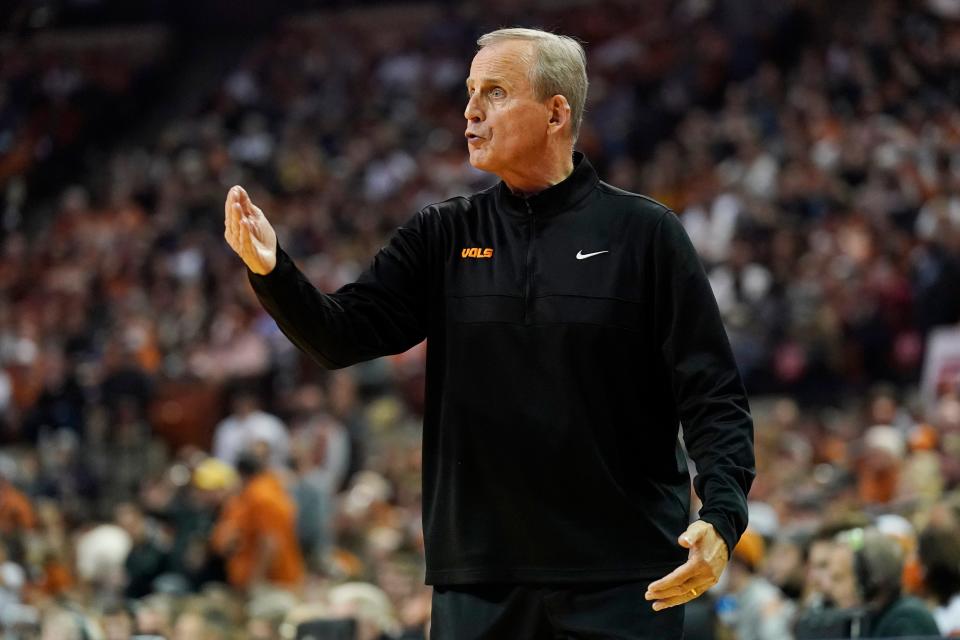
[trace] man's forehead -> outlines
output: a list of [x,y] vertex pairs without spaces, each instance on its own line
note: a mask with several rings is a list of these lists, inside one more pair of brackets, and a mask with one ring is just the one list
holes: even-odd
[[846,563],[848,561],[852,561],[854,554],[853,550],[847,544],[835,544],[831,552],[831,557],[838,562]]
[[516,40],[510,40],[489,45],[482,49],[475,55],[471,64],[469,76],[467,82],[516,81],[522,78],[526,78],[532,52],[532,43]]

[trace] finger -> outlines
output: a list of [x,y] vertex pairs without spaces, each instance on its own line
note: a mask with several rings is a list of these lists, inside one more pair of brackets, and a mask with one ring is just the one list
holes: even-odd
[[256,218],[248,216],[243,218],[244,228],[248,235],[254,248],[259,249],[264,242],[263,233],[263,229]]
[[718,582],[713,577],[707,574],[701,574],[694,577],[680,585],[657,591],[652,591],[648,590],[645,595],[645,600],[663,600],[689,593],[694,589],[697,593],[701,593]]
[[240,237],[239,219],[240,215],[236,203],[231,203],[227,211],[228,214],[225,226],[225,235],[228,241],[235,250],[239,252],[240,244],[239,245]]
[[692,588],[698,588],[705,583],[715,582],[713,575],[707,570],[702,570],[691,576],[686,580],[654,589],[649,587],[644,595],[647,600],[658,600],[678,595],[690,590]]
[[239,223],[242,228],[240,235],[240,244],[241,250],[240,254],[245,260],[253,255],[252,244],[250,238],[249,227],[250,223],[245,219]]
[[648,586],[648,590],[656,591],[682,584],[696,574],[703,564],[695,559],[691,559],[666,576],[652,583]]
[[249,204],[250,202],[249,195],[241,185],[236,185],[232,188],[241,204]]
[[652,608],[657,611],[686,603],[701,596],[718,581],[709,579],[691,584],[681,593],[667,597],[658,599],[652,604]]
[[652,605],[653,611],[659,611],[686,603],[702,595],[698,590],[696,597],[692,592],[665,600],[656,602]]
[[242,209],[238,199],[239,187],[234,186],[228,193],[227,200],[225,207],[225,213],[231,229],[233,233],[239,232],[238,224],[239,218],[242,217]]
[[239,210],[242,216],[242,214],[246,206],[246,202],[249,202],[249,198],[244,199],[245,193],[239,185],[235,185],[228,191],[227,198],[227,213],[229,217],[235,215],[236,208],[237,204],[240,208]]
[[233,228],[232,217],[229,213],[229,207],[226,207],[225,213],[224,232],[224,236],[229,246],[235,251],[238,249],[236,242],[236,234]]
[[247,218],[243,210],[242,206],[239,202],[235,202],[233,206],[232,226],[235,232],[239,236],[248,233],[247,228],[242,224]]
[[240,185],[235,186],[237,202],[241,205],[244,214],[248,216],[252,215],[255,208],[248,194]]

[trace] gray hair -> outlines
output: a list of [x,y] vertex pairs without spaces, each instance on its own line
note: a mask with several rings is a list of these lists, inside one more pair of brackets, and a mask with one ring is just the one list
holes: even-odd
[[838,541],[847,545],[854,552],[854,575],[866,604],[888,603],[900,595],[904,556],[902,548],[898,542],[874,528],[858,529],[841,532],[837,537]]
[[588,89],[588,82],[586,70],[586,54],[580,43],[572,37],[559,35],[536,29],[520,28],[504,28],[482,35],[477,42],[480,49],[496,43],[513,40],[533,42],[535,59],[530,63],[530,80],[535,94],[538,100],[546,100],[555,95],[563,95],[567,100],[571,109],[571,129],[573,140],[577,139],[582,121]]

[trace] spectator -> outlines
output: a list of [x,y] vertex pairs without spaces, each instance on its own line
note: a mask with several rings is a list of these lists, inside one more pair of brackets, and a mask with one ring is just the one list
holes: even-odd
[[26,495],[17,489],[7,477],[0,475],[0,536],[15,537],[36,526],[36,516],[30,500]]
[[174,626],[172,640],[231,640],[231,634],[228,621],[221,615],[214,610],[200,611],[192,609],[187,609],[179,614]]
[[237,471],[240,477],[241,488],[225,505],[212,535],[215,548],[226,557],[227,575],[231,585],[240,589],[248,589],[264,582],[290,588],[299,588],[304,576],[304,565],[297,539],[295,507],[276,475],[266,468],[253,456],[243,455],[238,462]]
[[814,534],[808,545],[806,552],[806,571],[803,595],[801,602],[804,607],[816,610],[826,606],[836,606],[830,595],[833,590],[834,579],[831,570],[837,534],[843,531],[868,525],[869,521],[865,516],[855,513],[849,513],[823,523]]
[[86,621],[75,613],[64,609],[57,608],[46,613],[43,618],[41,626],[40,640],[85,640],[87,626]]
[[[329,394],[331,414],[345,426],[349,435],[349,445],[339,445],[340,438],[331,441],[328,450],[328,456],[331,462],[330,468],[338,471],[335,477],[337,490],[344,490],[353,475],[364,467],[368,453],[368,440],[370,436],[370,429],[367,419],[362,411],[358,396],[357,384],[354,378],[346,372],[334,372],[330,378]],[[343,471],[339,472],[340,467],[345,467]],[[346,448],[350,453],[343,453]]]
[[232,399],[233,413],[217,425],[214,437],[213,452],[216,457],[228,464],[235,466],[243,453],[252,450],[257,443],[265,443],[269,450],[269,464],[276,468],[285,467],[289,453],[289,435],[285,426],[277,417],[260,410],[256,394],[247,390],[239,390]]
[[138,505],[131,503],[120,503],[115,510],[115,521],[130,537],[132,545],[124,563],[126,578],[125,596],[129,598],[141,598],[152,593],[154,580],[168,570],[169,551],[167,542],[163,538],[155,522],[150,521],[144,514]]
[[137,360],[135,351],[117,340],[109,342],[103,356],[104,375],[100,387],[101,400],[111,412],[117,412],[123,404],[133,404],[136,416],[141,416],[146,413],[151,393],[151,380]]
[[863,607],[866,613],[863,636],[880,638],[914,636],[937,635],[939,630],[933,618],[920,600],[901,594],[901,579],[903,571],[903,552],[896,541],[872,529],[855,529],[840,535],[834,556],[835,568],[834,577],[838,578],[834,593],[834,600],[839,606],[848,608]]
[[288,484],[290,492],[296,503],[297,515],[297,537],[305,558],[310,566],[319,567],[332,547],[334,502],[336,491],[331,473],[323,466],[327,458],[326,433],[306,434],[300,429],[294,436],[292,443],[292,468]]
[[152,635],[167,638],[172,637],[173,617],[172,604],[170,598],[164,595],[154,594],[140,600],[135,609],[136,624],[137,632],[143,635]]
[[117,604],[106,607],[100,617],[100,626],[102,627],[104,640],[129,640],[135,631],[135,623],[133,613],[126,607],[121,604]]
[[797,533],[791,535],[781,534],[775,536],[771,548],[767,553],[763,565],[763,574],[791,603],[798,603],[803,597],[805,578],[804,549],[806,541],[804,535]]
[[124,563],[132,546],[131,538],[123,528],[112,524],[102,524],[91,528],[77,538],[75,546],[77,575],[98,601],[103,598],[113,599],[122,589],[124,582]]
[[778,589],[759,573],[765,554],[765,542],[757,532],[748,528],[734,549],[728,570],[728,590],[734,599],[733,611],[727,614],[725,622],[732,627],[738,640],[787,640],[792,637],[790,628],[794,609]]
[[0,541],[0,628],[7,626],[12,626],[21,620],[24,616],[22,594],[27,582],[27,576],[22,566],[9,558],[6,544]]
[[171,570],[184,577],[195,590],[209,581],[224,581],[225,575],[222,558],[211,546],[209,540],[223,506],[239,482],[236,472],[231,466],[215,458],[208,457],[195,467],[190,485],[177,492],[165,507],[164,516],[173,526],[175,532],[170,555]]
[[43,373],[43,386],[39,396],[24,419],[22,428],[24,437],[33,442],[37,442],[40,437],[46,433],[64,429],[78,433],[82,432],[84,425],[83,413],[85,409],[85,398],[75,375],[71,370],[66,358],[60,350],[48,349],[45,353],[42,361]]
[[936,606],[933,614],[941,635],[951,637],[960,635],[960,533],[955,516],[944,522],[934,522],[924,529],[919,538],[919,553],[923,576],[923,582],[927,591],[935,600]]
[[329,597],[330,607],[328,615],[333,618],[352,618],[358,621],[357,640],[378,640],[395,635],[401,628],[395,616],[392,605],[384,592],[373,584],[351,582],[339,585],[330,591]]
[[858,465],[858,488],[862,502],[869,504],[885,504],[891,502],[897,495],[903,461],[906,451],[905,439],[894,427],[886,425],[875,425],[867,430],[864,439],[864,453]]

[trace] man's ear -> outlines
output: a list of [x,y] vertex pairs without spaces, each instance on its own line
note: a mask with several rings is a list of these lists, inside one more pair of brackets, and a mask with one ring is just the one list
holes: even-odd
[[550,98],[547,104],[549,115],[549,128],[553,131],[560,131],[571,119],[571,108],[565,96],[558,94]]

